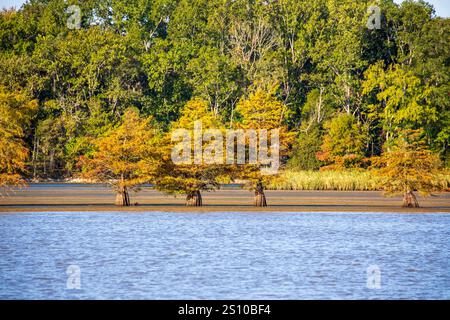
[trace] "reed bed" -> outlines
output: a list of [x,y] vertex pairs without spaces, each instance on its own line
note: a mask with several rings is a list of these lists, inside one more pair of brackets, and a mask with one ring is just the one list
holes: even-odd
[[[271,190],[326,190],[349,191],[376,191],[380,190],[383,182],[381,178],[376,176],[373,171],[368,170],[364,171],[297,171],[285,170],[267,184],[267,188]],[[442,173],[437,176],[435,181],[436,189],[450,191],[450,174],[446,173]]]

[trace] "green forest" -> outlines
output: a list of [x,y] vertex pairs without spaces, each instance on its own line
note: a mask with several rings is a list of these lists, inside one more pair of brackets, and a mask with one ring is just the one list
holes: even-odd
[[[11,184],[23,177],[30,181],[71,178],[80,176],[99,177],[102,166],[120,166],[114,160],[97,157],[102,152],[134,155],[118,171],[128,167],[130,186],[154,180],[163,191],[183,192],[195,199],[195,192],[215,187],[214,179],[256,179],[255,190],[262,189],[261,179],[250,169],[235,175],[230,168],[201,168],[202,177],[184,168],[168,168],[163,147],[155,148],[158,142],[151,143],[146,150],[117,150],[109,145],[125,134],[133,135],[136,145],[147,144],[198,115],[207,113],[209,121],[225,128],[245,127],[253,124],[260,128],[285,127],[285,147],[282,154],[282,176],[307,171],[317,171],[326,174],[336,171],[361,171],[361,175],[373,167],[381,169],[383,177],[414,176],[408,187],[392,185],[391,190],[415,191],[432,180],[424,172],[443,171],[450,166],[450,19],[437,17],[432,6],[424,1],[405,1],[399,5],[392,0],[368,1],[340,0],[122,0],[30,0],[19,9],[2,9],[0,15],[0,184]],[[369,8],[375,5],[379,8],[379,27],[369,25],[377,11]],[[385,169],[390,162],[409,169],[399,172]],[[398,160],[406,153],[421,163],[413,164]],[[125,194],[121,200],[125,206],[130,202]],[[265,119],[257,123],[255,114]],[[119,192],[126,193],[120,184]]]

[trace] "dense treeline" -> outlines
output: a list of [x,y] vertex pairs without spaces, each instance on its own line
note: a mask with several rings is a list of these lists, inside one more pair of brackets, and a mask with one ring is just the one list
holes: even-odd
[[[435,17],[432,6],[424,2],[405,1],[399,6],[391,0],[377,1],[381,11],[381,29],[371,29],[367,27],[372,1],[336,0],[281,0],[277,1],[241,0],[101,0],[92,1],[30,0],[19,10],[3,10],[0,15],[0,72],[1,104],[26,99],[37,107],[31,120],[22,123],[23,137],[30,151],[28,176],[35,178],[60,178],[74,176],[79,170],[79,158],[92,152],[92,141],[119,124],[126,111],[132,106],[143,117],[151,116],[162,130],[167,130],[179,119],[186,104],[194,99],[201,99],[224,126],[231,127],[243,120],[237,106],[254,93],[262,92],[273,97],[283,105],[282,122],[298,136],[284,159],[291,168],[316,169],[323,167],[366,167],[371,157],[380,155],[391,146],[404,130],[420,130],[428,149],[438,154],[448,165],[450,128],[449,88],[450,80],[450,19]],[[82,8],[80,29],[69,29],[66,22],[74,16],[66,9],[73,4]]]

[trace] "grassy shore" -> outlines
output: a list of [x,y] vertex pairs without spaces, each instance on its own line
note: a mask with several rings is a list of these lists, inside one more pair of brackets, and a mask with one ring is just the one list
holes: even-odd
[[[296,171],[286,170],[270,182],[267,187],[271,190],[325,190],[348,191],[377,191],[381,190],[382,180],[375,175],[373,171],[322,171]],[[436,177],[434,183],[439,190],[450,191],[450,174],[443,173]]]

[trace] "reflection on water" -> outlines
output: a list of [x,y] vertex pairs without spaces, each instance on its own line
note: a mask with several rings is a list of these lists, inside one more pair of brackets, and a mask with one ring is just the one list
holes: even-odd
[[[0,298],[7,299],[282,299],[400,299],[407,298],[450,299],[450,215],[440,214],[421,215],[358,213],[210,213],[204,214],[148,212],[144,213],[37,213],[0,215]],[[368,289],[367,268],[377,266],[381,273],[380,289]]]

